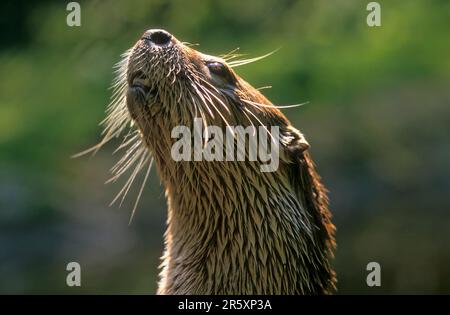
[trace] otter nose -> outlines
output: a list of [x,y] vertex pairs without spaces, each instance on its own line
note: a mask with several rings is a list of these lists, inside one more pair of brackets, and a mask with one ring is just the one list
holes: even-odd
[[146,31],[142,37],[144,39],[150,43],[151,43],[158,46],[163,46],[167,45],[171,42],[172,36],[172,35],[164,30],[160,29],[155,29],[157,30],[150,30]]

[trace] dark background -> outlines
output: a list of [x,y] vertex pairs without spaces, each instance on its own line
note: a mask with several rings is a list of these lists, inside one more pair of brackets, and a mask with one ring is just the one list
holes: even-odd
[[[311,150],[324,181],[330,190],[331,206],[337,228],[336,266],[339,293],[450,293],[450,48],[450,1],[381,1],[382,27],[369,28],[366,23],[366,1],[279,1],[81,1],[82,27],[66,26],[66,1],[0,2],[0,293],[155,293],[159,258],[162,253],[166,211],[163,189],[153,171],[133,223],[128,227],[128,221],[139,186],[134,187],[121,208],[107,206],[121,188],[121,184],[104,185],[109,169],[119,157],[111,154],[118,142],[109,145],[92,158],[70,159],[71,155],[91,146],[100,140],[100,123],[111,93],[112,67],[147,28],[164,28],[183,41],[201,44],[197,48],[206,53],[220,56],[240,46],[240,52],[254,58],[281,47],[275,54],[261,61],[237,68],[239,74],[256,87],[270,85],[274,88],[263,91],[275,104],[283,105],[310,102],[303,107],[283,110],[293,124],[303,131],[312,146]],[[380,262],[382,269],[382,287],[367,288],[365,267],[369,261]],[[67,288],[65,266],[72,260],[82,265],[82,287]]]

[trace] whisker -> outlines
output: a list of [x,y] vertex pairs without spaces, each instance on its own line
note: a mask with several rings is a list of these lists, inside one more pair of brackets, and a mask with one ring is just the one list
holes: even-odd
[[136,166],[129,178],[123,187],[116,196],[110,204],[110,206],[114,204],[122,196],[121,201],[119,205],[119,207],[122,205],[125,198],[134,180],[139,172],[148,160],[145,159],[149,157],[145,155],[146,151],[144,147],[141,150],[136,153],[136,157],[140,158],[139,161]]
[[307,102],[302,103],[298,104],[286,105],[279,106],[271,104],[264,104],[251,101],[243,99],[242,101],[252,106],[257,107],[274,108],[282,109],[291,108],[300,107],[309,103],[309,101]]
[[280,48],[277,49],[264,55],[257,57],[247,59],[232,61],[228,62],[228,65],[233,68],[234,67],[236,67],[244,65],[258,61],[263,59],[277,52]]
[[129,225],[131,224],[141,197],[146,183],[147,182],[154,159],[152,158],[151,157],[150,162],[148,167],[143,181],[139,192],[133,208],[129,221]]
[[259,122],[260,126],[262,126],[271,137],[271,140],[272,138],[274,144],[276,144],[276,140],[275,139],[271,133],[267,128],[255,114],[248,109],[246,107],[245,110],[246,111],[249,113]]

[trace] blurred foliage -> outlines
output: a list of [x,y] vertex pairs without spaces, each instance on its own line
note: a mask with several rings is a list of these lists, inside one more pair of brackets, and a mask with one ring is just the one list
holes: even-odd
[[[335,261],[341,293],[450,293],[450,94],[450,40],[450,1],[380,1],[382,9],[382,27],[369,28],[366,23],[366,1],[296,1],[290,0],[212,1],[113,0],[109,1],[81,1],[82,27],[66,26],[66,1],[1,2],[0,66],[0,293],[153,293],[156,287],[158,258],[162,252],[166,209],[163,191],[154,173],[132,226],[127,225],[135,190],[121,208],[107,206],[121,185],[103,185],[109,169],[117,158],[111,155],[113,144],[91,159],[70,159],[71,155],[99,141],[99,124],[109,99],[113,65],[147,28],[164,28],[183,41],[200,44],[198,50],[219,56],[239,47],[241,53],[256,57],[281,47],[278,52],[262,61],[238,68],[238,73],[255,86],[273,86],[264,93],[276,104],[310,103],[302,107],[284,111],[290,120],[306,134],[319,169],[329,190],[337,229],[338,248]],[[82,263],[82,287],[74,289],[65,286],[65,266],[70,260]],[[376,261],[382,265],[382,287],[369,289],[365,283],[366,263]]]

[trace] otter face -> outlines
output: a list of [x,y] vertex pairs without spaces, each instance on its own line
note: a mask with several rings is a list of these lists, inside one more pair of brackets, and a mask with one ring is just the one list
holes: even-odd
[[131,115],[141,128],[159,114],[165,114],[173,121],[172,125],[187,123],[195,117],[203,117],[203,119],[212,119],[216,116],[224,116],[224,112],[230,112],[230,107],[241,103],[236,91],[240,79],[226,63],[224,59],[200,53],[177,40],[174,36],[163,30],[147,30],[132,49],[128,59],[128,65],[126,73],[127,88],[126,95],[126,104]]

